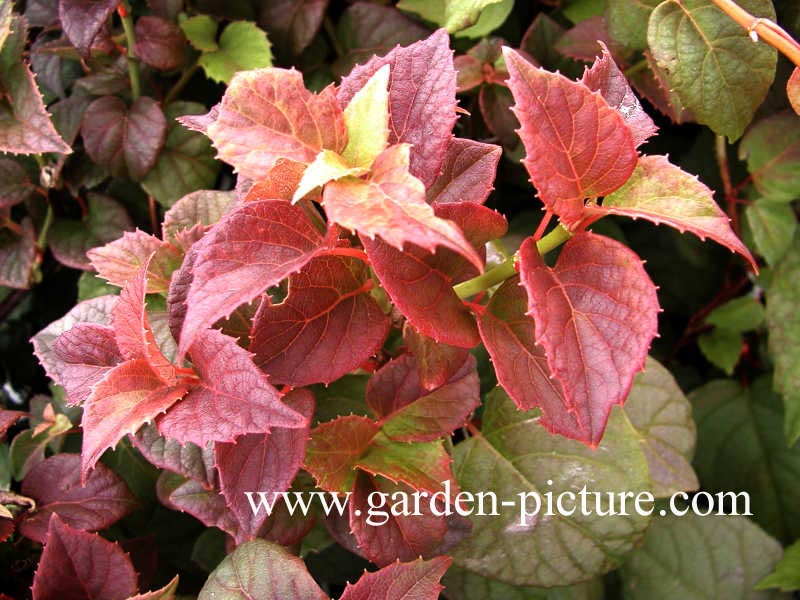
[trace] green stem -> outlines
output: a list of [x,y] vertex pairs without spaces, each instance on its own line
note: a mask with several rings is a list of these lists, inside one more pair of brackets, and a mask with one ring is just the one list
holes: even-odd
[[[454,290],[460,299],[465,299],[494,286],[517,274],[515,264],[517,260],[516,255],[480,275],[454,286]],[[574,234],[560,224],[537,242],[537,248],[540,254],[544,255],[561,245]]]
[[138,64],[135,51],[135,39],[133,18],[130,13],[131,9],[130,5],[127,0],[123,0],[120,4],[123,10],[120,15],[127,45],[127,61],[131,84],[132,99],[135,101],[141,96],[141,87]]
[[633,75],[648,68],[648,63],[646,59],[642,59],[631,66],[629,68],[625,69],[624,74],[626,78],[630,78]]
[[193,76],[199,67],[199,64],[196,60],[189,68],[184,71],[179,79],[168,92],[164,99],[164,106],[166,106],[175,100],[180,93]]
[[37,243],[39,249],[43,252],[46,246],[49,229],[52,223],[53,215],[51,204],[48,201],[45,217],[38,236]]

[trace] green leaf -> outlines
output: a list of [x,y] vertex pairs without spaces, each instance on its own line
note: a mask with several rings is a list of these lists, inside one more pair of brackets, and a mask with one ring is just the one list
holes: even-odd
[[109,284],[92,272],[84,271],[78,279],[78,302],[109,294],[118,294],[120,290],[119,287]]
[[[601,444],[594,452],[579,442],[548,433],[538,422],[537,413],[519,411],[505,393],[497,387],[487,398],[482,433],[456,446],[454,452],[454,472],[461,488],[472,493],[489,492],[496,494],[498,515],[489,515],[492,508],[490,498],[485,501],[484,516],[472,514],[473,534],[452,551],[455,564],[487,578],[523,586],[551,586],[577,583],[613,569],[641,539],[650,519],[632,510],[632,500],[628,500],[628,515],[600,516],[593,510],[594,496],[588,496],[589,516],[581,515],[579,499],[574,505],[579,509],[571,516],[544,516],[547,506],[545,493],[552,492],[554,497],[565,491],[577,492],[585,485],[589,491],[603,493],[602,509],[608,510],[607,492],[649,492],[648,467],[639,436],[620,408],[613,411]],[[538,516],[521,515],[521,494],[535,492],[542,498],[542,511]],[[532,513],[536,503],[530,495],[527,505]],[[502,506],[502,501],[515,502],[512,508]],[[564,507],[571,508],[568,498]]]
[[657,498],[668,497],[676,492],[698,490],[699,484],[690,463],[694,451],[696,434],[695,424],[691,414],[691,406],[670,372],[654,359],[648,357],[644,372],[637,375],[623,409],[631,422],[641,436],[641,441],[647,461],[654,494]]
[[563,4],[561,11],[565,17],[575,24],[590,18],[603,15],[606,9],[606,0],[567,0]]
[[800,196],[800,120],[797,115],[788,110],[768,117],[757,122],[743,138],[739,147],[739,158],[747,161],[748,168],[756,188],[768,201],[789,202]]
[[265,32],[254,23],[249,21],[234,21],[227,26],[219,38],[218,49],[203,52],[198,61],[205,71],[208,77],[220,83],[229,83],[236,72],[272,66],[272,54],[269,41]]
[[698,346],[708,360],[713,364],[722,370],[728,375],[732,375],[735,367],[739,360],[742,349],[742,338],[739,332],[732,331],[725,329],[717,329],[698,337]]
[[198,15],[190,18],[181,20],[179,24],[191,45],[200,52],[216,52],[219,48],[216,39],[218,25],[212,18],[207,15]]
[[660,4],[661,0],[609,0],[605,14],[609,34],[613,40],[632,50],[642,50],[647,48],[647,27],[650,16],[654,8]]
[[753,297],[746,296],[733,299],[715,308],[706,318],[705,322],[718,328],[738,333],[755,330],[763,323],[765,316],[764,306]]
[[744,516],[698,516],[690,512],[682,516],[672,515],[656,518],[647,533],[643,547],[634,552],[621,571],[625,600],[661,600],[713,598],[739,598],[753,600],[773,597],[768,593],[753,593],[754,584],[775,565],[781,554],[780,545]]
[[260,600],[288,600],[292,599],[325,600],[329,597],[318,587],[300,559],[279,545],[257,538],[240,546],[225,558],[211,574],[199,594],[198,600],[230,600],[258,598]]
[[769,265],[774,265],[783,257],[790,246],[797,230],[797,221],[792,207],[787,204],[780,204],[762,200],[758,200],[745,207],[745,218],[752,234],[753,241],[759,254],[763,256]]
[[796,238],[791,249],[787,252],[782,261],[774,268],[767,292],[767,319],[769,334],[769,348],[775,364],[774,381],[775,389],[784,395],[784,402],[786,409],[785,432],[789,444],[794,444],[800,437],[800,314],[797,309],[798,290],[800,289],[800,238]]
[[757,584],[756,589],[762,590],[766,589],[777,588],[784,592],[800,590],[800,540],[785,549],[782,559],[777,565],[775,570]]
[[417,14],[422,18],[443,27],[450,33],[460,37],[476,38],[485,36],[502,24],[508,16],[513,6],[513,0],[402,0],[396,6],[401,10]]
[[334,181],[350,176],[358,176],[367,173],[366,168],[348,166],[342,156],[331,150],[322,150],[305,170],[293,196],[293,202],[297,202],[305,196],[329,182]]
[[595,579],[588,582],[566,587],[545,588],[530,586],[514,586],[501,582],[483,577],[460,567],[453,566],[447,572],[442,582],[446,589],[446,597],[456,600],[603,600],[603,587],[601,579]]
[[10,446],[9,457],[13,478],[18,481],[22,481],[29,471],[45,459],[45,451],[48,445],[71,429],[73,425],[64,414],[56,414],[55,419],[51,424],[37,433],[32,429],[26,430],[15,436]]
[[195,190],[213,188],[221,166],[220,162],[215,159],[215,153],[208,138],[199,132],[191,131],[175,120],[178,116],[203,114],[208,111],[201,103],[179,101],[168,105],[165,110],[168,127],[164,146],[154,167],[150,170],[141,183],[146,192],[154,197],[159,204],[166,208],[171,207],[177,200]]
[[387,147],[389,134],[388,87],[390,72],[390,65],[386,64],[377,71],[353,97],[343,111],[348,138],[348,142],[341,155],[350,166],[369,168],[376,157]]
[[[698,431],[697,447],[694,460],[694,466],[704,489],[713,494],[723,492],[748,493],[753,519],[768,532],[780,539],[791,540],[800,534],[800,445],[787,447],[782,434],[782,414],[780,398],[770,390],[768,377],[761,377],[753,382],[747,391],[733,380],[715,380],[692,392],[689,397],[693,405]],[[735,498],[742,514],[743,496]]]
[[[648,42],[654,59],[665,72],[668,87],[676,92],[684,106],[693,113],[699,123],[708,125],[715,133],[727,136],[732,141],[740,137],[764,98],[774,78],[777,59],[777,52],[766,43],[753,43],[746,31],[728,17],[709,0],[666,0],[653,10],[648,27]],[[770,0],[742,0],[738,3],[746,10],[758,17],[775,18],[775,12]]]
[[499,0],[488,5],[481,13],[477,21],[471,26],[454,33],[455,38],[471,38],[469,39],[481,38],[488,35],[503,24],[511,12],[514,6],[514,0]]

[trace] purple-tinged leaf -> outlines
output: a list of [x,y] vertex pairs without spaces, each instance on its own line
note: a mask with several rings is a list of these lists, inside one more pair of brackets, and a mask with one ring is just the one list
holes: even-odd
[[267,31],[276,48],[287,52],[293,56],[297,56],[310,44],[320,27],[328,5],[328,0],[274,0],[261,5],[258,23]]
[[254,362],[268,374],[273,383],[300,387],[316,383],[328,384],[360,366],[381,348],[389,329],[389,320],[368,292],[372,285],[367,266],[356,258],[325,255],[312,259],[298,274],[289,277],[289,295],[279,304],[273,305],[265,298],[254,319],[250,349],[255,355]]
[[369,418],[356,415],[347,415],[319,425],[313,429],[306,448],[305,467],[316,479],[318,487],[324,490],[337,493],[346,493],[352,489],[357,475],[355,465],[372,441],[379,430],[379,425]]
[[414,360],[421,386],[426,390],[432,390],[443,385],[461,368],[469,353],[467,349],[437,342],[431,338],[420,333],[407,322],[403,329],[403,339]]
[[442,163],[442,172],[427,190],[426,196],[429,203],[471,202],[483,204],[492,190],[498,162],[502,153],[502,148],[493,144],[486,144],[469,139],[453,138],[448,147]]
[[58,0],[60,21],[65,34],[83,56],[88,58],[89,50],[95,38],[99,34],[118,5],[117,0]]
[[189,230],[199,225],[205,228],[217,222],[235,206],[236,199],[234,192],[225,192],[213,190],[199,190],[185,195],[174,204],[170,209],[165,212],[162,227],[162,235],[163,239],[177,244],[177,234],[182,231]]
[[582,216],[584,199],[607,195],[621,186],[633,172],[638,158],[631,132],[620,114],[608,105],[601,95],[593,92],[583,84],[533,66],[518,53],[506,47],[505,55],[510,74],[509,85],[516,103],[513,109],[521,124],[519,133],[526,150],[526,157],[523,162],[546,208],[558,215],[567,227],[575,224]]
[[332,87],[328,87],[319,94],[313,94],[306,89],[300,71],[271,68],[240,72],[235,75],[216,110],[216,118],[208,124],[206,132],[218,150],[218,158],[230,163],[240,175],[257,180],[262,179],[277,160],[283,158],[309,164],[323,148],[341,153],[346,142],[346,135],[343,116]]
[[32,469],[22,482],[22,493],[36,501],[36,511],[26,514],[18,529],[22,535],[44,544],[51,515],[56,514],[66,524],[74,528],[86,531],[97,531],[108,527],[132,511],[136,505],[135,499],[126,485],[113,471],[102,463],[88,476],[84,486],[80,480],[80,455],[63,453],[52,456]]
[[480,111],[489,131],[496,136],[502,145],[506,148],[512,149],[519,145],[519,138],[516,133],[520,126],[519,122],[511,109],[514,99],[508,87],[495,84],[489,84],[481,87],[478,98]]
[[[245,203],[229,213],[195,246],[197,253],[187,296],[187,309],[179,340],[180,356],[184,355],[187,349],[204,330],[242,304],[250,302],[266,290],[300,269],[319,251],[323,241],[322,236],[299,207],[280,200],[263,200]],[[183,269],[178,273],[182,280],[186,278]]]
[[186,53],[186,38],[178,25],[168,20],[155,16],[142,16],[137,19],[135,26],[135,51],[137,56],[146,64],[157,69],[167,71],[177,69],[183,65]]
[[209,441],[232,442],[240,435],[251,433],[267,433],[271,427],[301,428],[306,426],[306,418],[282,403],[280,394],[267,380],[267,376],[254,365],[251,354],[237,345],[236,340],[227,336],[216,330],[209,329],[199,336],[190,349],[190,356],[200,381],[179,404],[175,406],[157,422],[160,433],[184,443],[190,441],[203,448]]
[[93,386],[105,377],[109,370],[124,360],[118,348],[114,331],[111,327],[95,323],[78,323],[70,329],[61,334],[53,341],[52,348],[54,358],[51,379],[65,389],[67,403],[75,405],[82,404],[90,395]]
[[147,272],[147,293],[160,293],[168,290],[172,273],[181,262],[180,252],[171,244],[137,229],[132,232],[124,232],[122,237],[104,246],[94,248],[86,253],[99,276],[116,286],[122,287],[130,280],[138,276],[144,263],[150,260]]
[[0,209],[8,208],[25,201],[32,195],[36,188],[30,180],[24,168],[17,162],[8,158],[0,158]]
[[480,386],[474,357],[468,355],[455,374],[441,386],[428,392],[422,385],[413,357],[406,354],[387,363],[373,375],[367,383],[366,400],[373,412],[382,421],[382,431],[392,440],[407,442],[418,441],[430,441],[449,436],[453,431],[465,423],[472,412],[480,403]]
[[0,286],[4,286],[19,289],[26,289],[30,286],[32,273],[36,263],[37,243],[31,219],[26,217],[22,221],[19,226],[20,234],[5,228],[0,229]]
[[216,478],[213,450],[211,445],[202,448],[192,443],[181,444],[175,440],[160,435],[155,425],[145,425],[138,430],[136,434],[129,436],[132,443],[150,463],[157,467],[169,470],[180,475],[197,481],[207,489],[213,489]]
[[586,69],[581,80],[590,90],[599,91],[610,107],[614,108],[621,116],[630,129],[635,147],[637,147],[646,142],[658,129],[650,117],[645,111],[631,89],[624,75],[615,62],[606,45],[601,42],[602,55],[594,61],[591,67]]
[[82,420],[83,438],[81,470],[82,479],[86,479],[89,472],[107,449],[112,448],[126,435],[135,433],[142,425],[152,422],[158,415],[163,413],[186,393],[187,387],[184,383],[166,386],[143,358],[137,358],[120,364],[108,372],[105,378],[95,385],[90,396],[85,402]]
[[311,419],[314,411],[314,397],[308,390],[300,389],[288,394],[284,399],[285,403],[306,418],[305,427],[290,429],[275,427],[268,433],[255,433],[238,437],[234,443],[215,443],[215,463],[219,473],[220,489],[240,525],[237,535],[237,544],[256,537],[269,516],[265,510],[254,513],[245,492],[264,492],[271,501],[275,495],[288,490],[304,460]]
[[115,543],[110,542],[95,534],[85,532],[71,527],[54,514],[50,519],[44,549],[33,580],[32,592],[34,600],[124,600],[137,593],[137,575],[127,554]]
[[390,564],[376,572],[367,572],[354,584],[348,583],[340,600],[437,600],[443,587],[439,582],[451,563],[451,559],[446,556],[439,556],[426,561],[419,558],[411,562]]
[[104,96],[93,101],[86,110],[81,131],[87,153],[95,163],[107,167],[113,176],[122,179],[141,180],[154,165],[165,140],[167,124],[164,114],[156,101],[146,96],[140,97],[128,108],[123,100],[116,96]]
[[671,164],[665,156],[651,155],[641,157],[633,174],[623,186],[604,198],[601,206],[587,206],[586,211],[591,220],[606,214],[613,214],[646,219],[658,224],[666,224],[682,232],[689,231],[704,240],[708,237],[746,258],[756,272],[758,267],[754,258],[730,227],[730,220],[713,198],[713,192],[694,176]]
[[341,105],[346,106],[352,98],[381,67],[390,64],[389,99],[390,123],[389,144],[407,143],[411,145],[409,172],[422,181],[425,187],[432,185],[439,175],[444,157],[452,138],[452,129],[456,119],[456,73],[453,63],[453,54],[449,46],[449,36],[445,30],[439,29],[426,39],[405,47],[396,47],[384,57],[374,57],[365,64],[354,68],[342,81],[338,91],[338,98]]
[[679,124],[693,121],[694,118],[688,109],[684,106],[675,90],[671,88],[667,82],[665,72],[653,59],[648,49],[643,52],[648,67],[630,75],[629,81],[641,96],[645,98],[660,112],[671,119],[675,123]]
[[127,598],[126,600],[174,600],[177,589],[179,578],[177,574],[168,584],[157,590],[146,592]]
[[368,502],[371,493],[381,493],[381,498],[388,499],[392,493],[400,492],[411,497],[412,492],[407,486],[399,485],[361,473],[358,477],[349,505],[350,515],[350,527],[357,540],[358,547],[368,559],[380,567],[388,565],[397,560],[408,561],[432,555],[445,538],[447,531],[447,523],[444,516],[436,516],[430,510],[430,500],[420,502],[420,515],[408,516],[394,516],[388,512],[388,504],[380,509],[386,509],[385,523],[381,514],[371,519],[371,523],[365,522],[371,510],[376,511]]
[[576,60],[588,63],[593,62],[601,53],[599,42],[603,43],[610,49],[612,56],[621,56],[625,54],[625,49],[613,40],[609,34],[605,17],[596,15],[581,21],[561,36],[555,43],[555,48],[564,55]]
[[787,96],[794,111],[800,116],[800,67],[795,67],[787,83]]
[[90,271],[91,266],[86,255],[87,251],[115,240],[125,231],[133,228],[133,223],[124,208],[114,198],[90,191],[88,195],[88,213],[82,221],[74,220],[59,220],[54,223],[48,237],[49,248],[58,261],[67,266]]
[[11,29],[0,51],[0,86],[5,94],[0,107],[0,152],[9,152],[17,154],[36,154],[51,152],[69,154],[72,150],[58,135],[43,104],[42,98],[32,73],[22,58],[22,53],[25,46],[27,30],[25,20],[21,17],[13,17],[11,24]]
[[216,490],[209,490],[196,480],[188,479],[176,474],[163,471],[156,482],[156,493],[159,500],[163,505],[175,511],[185,512],[195,517],[208,527],[216,527],[232,536],[236,536],[239,526],[235,516],[227,505],[224,496]]
[[24,15],[26,20],[31,27],[48,27],[57,23],[58,19],[58,3],[53,0],[28,0],[25,4],[25,10]]
[[279,545],[263,540],[257,539],[244,544],[227,556],[211,574],[199,594],[198,600],[213,600],[221,598],[228,600],[246,600],[250,599],[267,600],[328,600],[329,596],[321,590],[307,570],[302,560]]
[[525,411],[538,407],[543,411],[543,422],[550,430],[558,433],[578,430],[578,421],[565,396],[560,381],[551,377],[544,350],[536,341],[535,326],[533,318],[526,314],[528,309],[528,297],[517,276],[507,280],[493,295],[484,313],[477,316],[478,327],[484,344],[491,357],[499,384],[503,387],[519,409]]
[[[624,403],[636,372],[642,370],[650,344],[657,332],[658,300],[655,287],[635,253],[615,240],[583,231],[565,243],[554,269],[546,266],[532,238],[526,239],[520,250],[521,281],[528,294],[528,312],[536,324],[537,341],[544,348],[550,373],[561,383],[569,411],[575,414],[577,429],[557,432],[594,447],[600,442],[612,405]],[[554,432],[554,424],[545,419],[542,424]]]

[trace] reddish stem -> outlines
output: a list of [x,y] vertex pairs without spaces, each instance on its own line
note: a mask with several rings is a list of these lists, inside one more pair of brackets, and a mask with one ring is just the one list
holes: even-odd
[[553,214],[549,209],[545,214],[543,218],[533,235],[533,239],[536,241],[539,241],[543,235],[552,218]]
[[354,257],[360,260],[366,264],[370,264],[368,255],[361,249],[357,248],[339,247],[335,247],[324,252],[324,254],[330,255]]

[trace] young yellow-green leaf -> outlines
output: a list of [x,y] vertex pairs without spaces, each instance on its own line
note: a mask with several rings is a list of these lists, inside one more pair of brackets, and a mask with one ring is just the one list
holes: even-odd
[[694,412],[698,434],[694,466],[705,491],[710,493],[733,492],[741,514],[746,509],[742,492],[749,494],[749,507],[753,520],[780,540],[792,540],[800,536],[800,502],[795,501],[800,495],[800,442],[788,447],[782,432],[783,414],[780,397],[771,390],[769,378],[765,376],[754,380],[748,389],[744,389],[734,380],[715,380],[693,391],[689,396]]
[[637,375],[624,407],[625,413],[642,438],[643,449],[648,463],[650,477],[653,487],[653,494],[657,497],[668,497],[678,491],[694,491],[698,489],[699,483],[690,463],[694,450],[696,434],[695,424],[691,414],[691,406],[670,372],[654,359],[648,357],[645,370]]
[[180,21],[180,26],[192,46],[199,51],[204,52],[213,52],[219,49],[216,39],[218,25],[212,18],[207,15],[197,15]]
[[743,516],[723,516],[713,515],[702,517],[689,512],[682,516],[673,515],[656,518],[647,533],[643,546],[635,551],[621,571],[625,599],[630,600],[662,600],[712,598],[763,600],[774,596],[769,593],[754,592],[753,587],[760,578],[771,571],[781,556],[780,545],[756,525]]
[[775,362],[774,383],[775,389],[783,394],[786,415],[785,422],[785,431],[788,444],[794,444],[800,437],[800,314],[797,309],[798,288],[800,290],[800,239],[796,238],[793,245],[773,271],[770,284],[767,290],[767,319],[769,331],[769,348]]
[[220,83],[229,83],[236,72],[272,66],[272,54],[269,41],[265,32],[254,23],[249,21],[234,21],[227,26],[220,36],[217,50],[204,52],[199,59],[199,63],[204,69],[208,77]]
[[748,168],[756,188],[766,199],[777,202],[790,202],[800,196],[800,120],[796,114],[786,111],[758,121],[747,133],[742,140],[739,149],[740,159],[747,161]]
[[454,33],[454,37],[459,38],[468,38],[473,39],[485,37],[503,24],[511,12],[514,6],[514,0],[499,0],[488,4],[481,12],[476,22],[470,26]]
[[352,98],[343,112],[348,138],[348,142],[342,154],[348,165],[355,167],[369,168],[376,157],[387,147],[389,134],[388,87],[391,66],[387,64],[380,68]]
[[[594,511],[594,496],[587,496],[591,514],[582,515],[579,497],[565,498],[564,509],[577,508],[573,515],[544,516],[547,506],[544,494],[550,492],[556,497],[566,491],[576,492],[584,486],[603,495],[602,510],[608,511],[607,493],[632,492],[636,494],[650,491],[648,467],[639,436],[620,408],[615,408],[602,441],[595,451],[576,441],[552,434],[539,424],[537,413],[520,411],[499,387],[488,396],[484,409],[482,432],[455,446],[454,473],[461,489],[473,493],[493,491],[497,497],[497,515],[471,516],[472,534],[451,552],[455,564],[485,577],[515,585],[534,586],[567,585],[587,580],[617,566],[642,538],[650,517],[639,515],[630,505],[626,515],[600,516]],[[543,503],[538,516],[520,516],[520,493],[528,494],[527,506],[532,513],[535,505],[532,494],[538,492]],[[502,501],[515,502],[512,508],[501,505]],[[485,513],[492,511],[487,499]]]
[[[663,67],[669,88],[675,91],[686,108],[691,111],[700,123],[707,125],[717,134],[725,135],[732,141],[740,137],[765,97],[774,78],[777,59],[777,52],[766,43],[753,43],[745,30],[728,17],[709,0],[667,0],[655,8],[650,18],[647,37],[651,52],[659,67]],[[739,4],[747,11],[759,17],[775,19],[775,12],[771,0],[740,0]]]
[[786,253],[792,244],[798,225],[793,208],[788,204],[769,202],[764,199],[760,199],[745,207],[745,219],[752,235],[753,242],[759,254],[763,256],[769,265],[775,265]]
[[331,150],[322,150],[305,170],[292,199],[293,202],[297,202],[309,193],[331,181],[338,180],[348,176],[356,177],[366,173],[368,169],[356,166],[350,167],[342,156]]
[[754,298],[748,296],[733,299],[715,308],[706,318],[705,322],[718,328],[738,333],[755,330],[763,323],[765,316],[763,305]]
[[422,18],[445,28],[449,33],[467,37],[482,37],[501,25],[513,7],[513,3],[505,0],[403,0],[396,6],[401,10],[417,14]]
[[784,592],[800,590],[800,540],[785,549],[784,554],[780,562],[776,566],[775,570],[757,584],[756,589],[760,590],[777,588]]
[[698,339],[698,345],[703,354],[710,362],[718,367],[728,375],[732,375],[735,367],[739,360],[742,350],[742,338],[741,333],[725,329],[715,329],[712,331],[702,335]]

